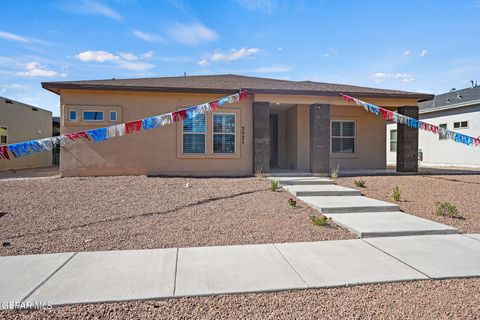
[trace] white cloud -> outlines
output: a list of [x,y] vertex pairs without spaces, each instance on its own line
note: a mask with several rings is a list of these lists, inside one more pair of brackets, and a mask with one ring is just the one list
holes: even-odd
[[155,54],[155,52],[153,51],[149,51],[147,52],[143,54],[142,53],[142,58],[148,60],[153,58]]
[[[140,62],[134,62],[135,60],[139,60],[137,56],[131,53],[120,53],[116,55],[109,52],[100,50],[101,51],[88,51],[82,52],[76,55],[76,58],[82,61],[87,62],[98,62],[102,63],[107,62],[112,62],[116,64],[123,69],[135,71],[143,71],[151,69],[156,66],[150,63]],[[148,52],[141,57],[144,57],[145,55],[153,57],[153,52]]]
[[32,42],[30,40],[24,37],[17,34],[15,34],[3,31],[0,31],[0,38],[2,38],[6,40],[18,42],[28,43]]
[[420,54],[420,56],[424,57],[425,56],[428,54],[428,50],[423,49]]
[[411,55],[412,51],[411,53],[411,50],[407,50],[403,52],[403,56],[404,55],[406,56]]
[[91,61],[102,62],[115,60],[120,58],[108,52],[99,50],[101,51],[88,51],[82,52],[75,56],[80,60],[86,62]]
[[116,63],[118,64],[120,68],[127,70],[136,71],[145,71],[151,69],[155,67],[156,66],[150,63],[138,62],[134,62],[122,60],[118,60]]
[[217,40],[219,38],[217,33],[213,30],[198,22],[194,22],[196,23],[190,24],[176,23],[170,27],[167,31],[171,39],[182,44],[189,45],[196,45],[205,42],[209,42]]
[[93,1],[87,0],[83,0],[82,3],[84,6],[86,11],[92,14],[96,14],[101,15],[117,20],[122,20],[122,16],[118,13],[109,7],[103,4]]
[[397,73],[393,76],[397,79],[401,80],[403,82],[410,82],[414,80],[414,78],[412,74],[402,73]]
[[144,41],[149,42],[156,42],[165,43],[166,41],[164,38],[159,35],[152,34],[143,32],[138,30],[133,30],[131,33],[133,36]]
[[268,13],[272,13],[274,10],[276,6],[276,1],[274,0],[236,0],[237,3],[249,10],[254,11],[260,11]]
[[120,53],[119,56],[123,59],[129,61],[139,60],[138,59],[138,57],[131,53]]
[[391,79],[395,79],[399,80],[403,82],[409,82],[414,81],[414,77],[413,74],[403,73],[388,73],[378,72],[373,74],[374,81],[377,83],[383,83]]
[[122,20],[123,18],[120,14],[113,9],[106,5],[98,1],[92,0],[82,0],[72,1],[62,0],[57,7],[61,10],[78,14],[96,15],[100,15],[106,17],[117,20]]
[[25,71],[19,72],[17,74],[18,76],[33,77],[50,77],[61,76],[65,77],[67,75],[65,74],[60,74],[56,71],[48,70],[46,67],[35,61],[34,61],[27,63],[24,65]]
[[242,48],[237,50],[232,48],[228,53],[217,52],[212,54],[206,58],[199,61],[198,64],[202,66],[206,66],[210,64],[210,62],[228,61],[232,61],[244,58],[251,57],[259,52],[261,50],[258,48]]
[[209,66],[210,64],[208,60],[207,59],[203,59],[199,61],[198,64],[198,65],[203,66]]

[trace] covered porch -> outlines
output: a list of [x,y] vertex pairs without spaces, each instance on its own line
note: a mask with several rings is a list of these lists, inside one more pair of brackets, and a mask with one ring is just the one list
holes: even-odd
[[[381,118],[368,113],[358,106],[349,104],[337,97],[315,97],[272,95],[255,95],[253,103],[253,172],[299,172],[326,175],[337,166],[342,170],[387,170],[386,147],[386,122]],[[399,172],[418,172],[418,130],[404,125],[399,125],[397,141],[397,164],[395,170]],[[411,117],[418,118],[418,107],[415,101],[402,101],[391,99],[369,99],[374,103]],[[320,100],[320,103],[308,103]]]

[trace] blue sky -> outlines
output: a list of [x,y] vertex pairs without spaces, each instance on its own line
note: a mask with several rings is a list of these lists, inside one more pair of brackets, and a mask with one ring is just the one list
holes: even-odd
[[442,93],[450,89],[467,87],[470,80],[480,80],[480,0],[359,1],[332,1],[229,0],[217,1],[89,0],[53,1],[1,0],[0,8],[0,95],[51,110],[58,116],[59,110],[59,97],[41,88],[41,81],[52,81],[165,76],[229,73],[293,80],[306,80],[341,83],[435,93]]

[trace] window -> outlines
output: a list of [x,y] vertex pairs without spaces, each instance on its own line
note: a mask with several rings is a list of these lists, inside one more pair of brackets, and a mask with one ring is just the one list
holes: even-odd
[[[439,140],[445,140],[447,139],[447,135],[445,134],[441,134],[443,133],[439,131]],[[447,129],[447,124],[439,124],[439,127],[442,128]]]
[[77,111],[75,110],[70,110],[69,113],[69,121],[77,121]]
[[463,129],[468,128],[468,121],[463,121],[459,122],[454,122],[454,129]]
[[205,145],[206,125],[205,114],[198,114],[191,118],[183,120],[183,154],[205,154]]
[[332,153],[355,153],[355,121],[332,121],[331,133],[332,141]]
[[112,122],[116,122],[117,120],[117,111],[110,111],[109,116],[109,120]]
[[396,152],[397,148],[397,130],[390,130],[390,152]]
[[234,154],[235,150],[236,114],[221,114],[217,113],[213,115],[213,154]]
[[7,138],[8,134],[7,133],[7,127],[2,127],[4,126],[0,127],[0,144],[7,144]]
[[87,122],[94,121],[103,121],[104,119],[104,115],[103,111],[83,111],[83,121]]

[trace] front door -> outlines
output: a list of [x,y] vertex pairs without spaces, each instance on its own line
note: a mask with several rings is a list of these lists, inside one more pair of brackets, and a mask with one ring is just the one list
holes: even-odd
[[278,166],[278,115],[276,114],[270,114],[270,168],[273,168]]

